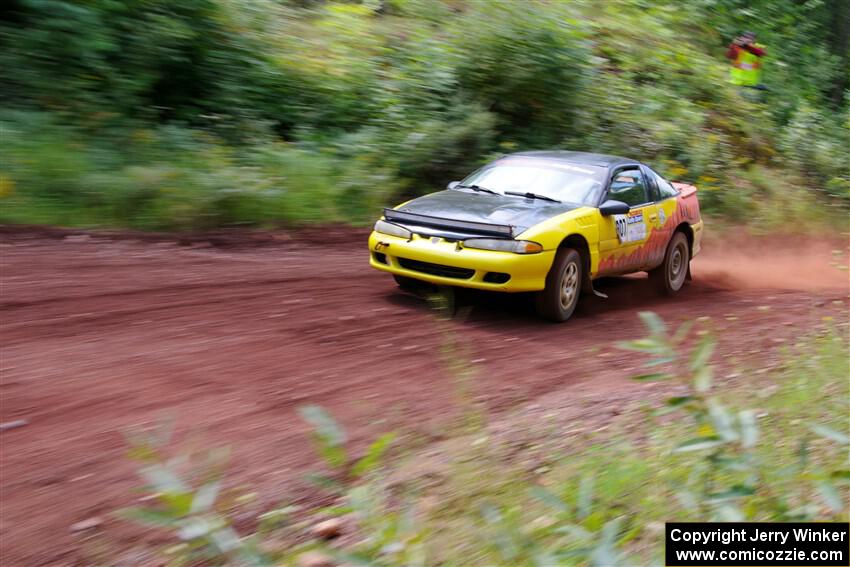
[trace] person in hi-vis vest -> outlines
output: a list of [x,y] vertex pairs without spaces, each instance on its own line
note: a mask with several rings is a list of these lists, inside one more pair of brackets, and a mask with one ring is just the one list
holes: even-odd
[[745,32],[733,41],[725,55],[733,62],[730,71],[730,80],[732,84],[759,89],[765,89],[761,81],[761,73],[762,69],[761,60],[766,54],[764,47],[756,43],[756,34],[752,32]]

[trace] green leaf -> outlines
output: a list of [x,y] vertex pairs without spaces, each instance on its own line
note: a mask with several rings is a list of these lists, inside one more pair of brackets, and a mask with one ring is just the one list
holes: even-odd
[[847,435],[828,426],[817,424],[809,424],[809,429],[822,437],[840,443],[838,444],[847,445],[850,441]]
[[161,457],[159,451],[153,446],[131,440],[132,445],[128,452],[128,458],[141,462],[151,463],[152,462],[157,462]]
[[650,367],[665,364],[671,363],[677,360],[677,356],[665,356],[653,359],[643,364],[646,367]]
[[747,459],[740,456],[736,457],[720,456],[714,457],[713,461],[716,465],[729,471],[742,472],[748,471],[752,468]]
[[368,518],[376,504],[374,495],[367,486],[356,486],[348,491],[347,497],[350,507],[354,510],[354,514],[363,518]]
[[178,537],[184,541],[190,541],[202,538],[208,537],[211,533],[224,527],[223,521],[219,518],[202,516],[190,516],[181,522],[181,526],[177,533]]
[[140,507],[131,507],[120,510],[119,513],[124,518],[144,524],[157,527],[175,527],[178,523],[178,518],[173,517],[167,512]]
[[302,407],[298,410],[304,420],[313,427],[316,434],[327,444],[333,446],[340,446],[345,443],[346,439],[345,433],[335,420],[322,408],[318,406],[313,405]]
[[737,499],[755,494],[755,488],[745,485],[736,485],[723,491],[712,493],[707,496],[708,501],[713,502],[717,502]]
[[342,447],[334,445],[328,445],[319,443],[319,449],[321,454],[324,459],[331,467],[336,468],[342,467],[346,463],[347,459],[346,452]]
[[844,503],[842,498],[838,491],[833,484],[827,481],[822,481],[817,484],[818,492],[824,501],[834,513],[838,513],[842,511],[844,507]]
[[513,537],[506,527],[500,510],[491,504],[484,504],[481,509],[481,513],[487,523],[497,528],[494,538],[496,544],[503,558],[507,561],[512,563],[517,556],[519,551]]
[[301,415],[313,428],[313,434],[320,453],[327,463],[332,467],[341,467],[348,461],[344,446],[346,439],[344,431],[330,415],[318,406],[306,406],[298,409]]
[[584,476],[580,482],[577,500],[577,514],[580,520],[588,517],[592,511],[593,489],[593,477],[589,476]]
[[841,470],[836,470],[831,472],[830,475],[831,478],[837,481],[850,481],[850,470],[846,469]]
[[141,469],[139,473],[149,485],[153,488],[155,492],[172,493],[185,493],[189,491],[188,487],[176,473],[164,466],[159,464],[155,464]]
[[533,486],[529,491],[530,494],[551,508],[561,513],[569,513],[569,508],[561,499],[551,492],[540,486]]
[[730,503],[725,503],[718,508],[718,514],[722,522],[743,522],[745,518],[744,514],[735,506]]
[[648,311],[643,311],[638,314],[639,317],[653,336],[665,336],[667,331],[665,323],[663,321],[656,313]]
[[687,335],[694,324],[693,320],[683,322],[672,336],[671,341],[675,344],[677,344],[683,340]]
[[667,405],[673,407],[677,407],[685,404],[690,402],[695,399],[693,396],[686,395],[684,396],[677,396],[669,398],[665,401]]
[[617,517],[606,522],[601,532],[601,540],[613,546],[617,539],[622,521],[622,517]]
[[724,444],[724,442],[719,436],[706,436],[692,439],[684,442],[675,449],[675,452],[685,452],[696,451],[714,448]]
[[387,433],[379,438],[371,444],[367,450],[366,455],[357,462],[352,469],[352,472],[355,476],[360,477],[372,471],[378,467],[384,454],[396,437],[395,433]]
[[694,511],[698,509],[699,507],[698,501],[695,495],[690,491],[686,489],[683,489],[676,492],[675,495],[677,499],[682,507],[688,510]]
[[805,469],[808,463],[809,459],[808,460],[809,451],[808,447],[809,441],[806,435],[800,439],[800,440],[797,452],[797,469],[801,472]]
[[654,339],[650,338],[641,339],[630,341],[622,341],[617,343],[618,348],[625,350],[657,354],[660,354],[667,351],[666,350],[665,346]]
[[561,526],[552,531],[556,533],[563,533],[571,536],[580,541],[592,538],[594,534],[583,527],[575,524],[569,524]]
[[335,505],[320,508],[315,511],[316,515],[341,516],[348,514],[353,514],[355,511],[351,506],[347,505]]
[[713,370],[711,366],[703,366],[695,371],[694,380],[694,385],[696,390],[701,393],[707,392],[711,387],[713,379]]
[[325,475],[318,473],[310,473],[306,475],[307,481],[321,488],[328,490],[336,490],[341,488],[341,483],[338,481]]
[[229,527],[221,524],[219,528],[210,533],[210,539],[223,555],[228,555],[234,552],[238,552],[241,560],[241,564],[260,567],[263,563],[261,557],[252,557],[244,551],[241,538],[237,535],[235,531]]
[[604,567],[622,564],[618,557],[615,547],[621,521],[621,518],[614,518],[605,524],[602,529],[598,539],[599,543],[595,548],[590,557],[591,565],[598,567]]
[[707,336],[702,339],[692,353],[689,366],[692,371],[697,371],[705,367],[713,353],[716,343],[713,337]]
[[642,375],[632,376],[631,379],[637,381],[647,381],[666,380],[671,378],[671,376],[665,373],[654,373],[652,374],[646,374]]
[[559,564],[557,557],[551,552],[542,551],[537,553],[533,556],[533,564],[537,567],[550,567]]
[[750,448],[755,446],[758,440],[759,434],[758,426],[755,411],[751,410],[744,410],[739,413],[739,422],[741,426],[741,443],[746,448]]
[[709,417],[715,430],[720,434],[724,441],[737,441],[738,435],[733,426],[733,420],[729,413],[724,406],[715,400],[708,400]]
[[220,486],[220,482],[217,481],[208,483],[200,487],[195,493],[192,502],[190,513],[201,513],[211,510],[216,500]]

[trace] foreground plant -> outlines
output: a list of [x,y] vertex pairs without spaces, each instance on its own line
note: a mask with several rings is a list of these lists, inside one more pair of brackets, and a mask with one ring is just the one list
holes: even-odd
[[[691,437],[678,443],[673,452],[679,454],[695,453],[701,458],[693,463],[689,483],[677,489],[677,495],[683,506],[710,520],[721,521],[742,521],[766,516],[777,521],[809,520],[823,518],[819,506],[810,501],[805,489],[792,497],[773,489],[764,475],[764,464],[756,450],[760,437],[756,411],[751,409],[733,410],[712,393],[714,367],[709,363],[716,345],[714,337],[705,334],[688,353],[685,344],[693,322],[686,322],[671,334],[663,321],[651,311],[638,314],[650,333],[646,338],[620,343],[621,348],[652,356],[645,366],[656,368],[668,365],[672,370],[634,376],[634,380],[672,380],[683,392],[668,398],[663,412],[678,411],[689,417]],[[792,474],[805,483],[812,484],[831,514],[837,518],[846,510],[847,502],[840,495],[836,483],[846,482],[850,475],[846,469],[827,471],[814,468],[808,457],[810,431],[840,446],[848,445],[847,435],[824,425],[810,424],[799,438],[799,461],[792,466]]]
[[304,420],[312,426],[313,430],[311,435],[318,452],[331,471],[331,475],[316,473],[310,474],[310,479],[320,486],[337,491],[345,487],[361,480],[378,469],[382,465],[383,457],[397,436],[394,432],[383,434],[370,444],[362,457],[356,459],[352,456],[350,448],[346,447],[347,437],[346,432],[338,422],[320,406],[311,405],[299,408],[299,412]]
[[140,464],[138,473],[146,483],[142,490],[149,495],[145,504],[122,510],[124,516],[138,522],[172,532],[177,543],[167,548],[165,554],[171,565],[191,565],[203,562],[213,564],[231,564],[261,567],[275,565],[282,554],[272,554],[261,551],[261,543],[271,531],[279,531],[286,523],[295,508],[285,508],[268,511],[258,517],[255,531],[247,536],[240,536],[233,527],[233,511],[241,497],[230,494],[222,494],[222,476],[230,452],[225,449],[215,449],[199,453],[183,452],[174,457],[168,456],[167,449],[172,439],[172,424],[165,423],[151,430],[129,432],[130,456]]
[[[766,415],[751,409],[734,409],[720,399],[723,392],[713,388],[715,339],[706,333],[693,343],[690,322],[672,331],[653,313],[640,314],[649,336],[619,345],[623,348],[650,356],[647,365],[655,371],[634,379],[666,381],[674,387],[657,414],[680,414],[684,419],[659,425],[665,437],[661,444],[650,443],[642,453],[621,453],[610,443],[602,445],[596,461],[586,452],[571,453],[561,476],[554,470],[532,482],[521,473],[489,468],[493,460],[474,460],[474,479],[445,493],[447,502],[437,502],[414,485],[391,483],[387,451],[395,436],[383,435],[369,445],[362,456],[355,457],[344,429],[323,409],[313,405],[299,409],[331,474],[316,478],[337,497],[332,506],[313,512],[343,527],[330,536],[289,521],[293,508],[274,510],[258,516],[255,531],[241,537],[232,526],[237,499],[219,489],[226,452],[188,453],[172,458],[164,451],[170,440],[169,426],[129,437],[150,497],[144,506],[126,511],[130,517],[171,531],[178,543],[166,551],[172,564],[292,565],[297,564],[402,566],[444,564],[565,565],[628,565],[641,563],[660,550],[664,520],[769,520],[778,521],[844,519],[847,513],[847,484],[850,479],[847,433],[823,424],[794,419],[758,422]],[[845,369],[813,362],[823,355],[833,362],[847,353],[842,338],[833,330],[821,335],[789,375],[777,375],[784,380],[794,377],[798,384],[784,387],[811,393],[806,371],[835,370],[821,388]],[[662,510],[653,509],[651,494],[673,489],[679,504],[664,501]],[[771,442],[778,437],[797,446],[793,462]],[[816,407],[823,397],[803,397],[807,406]],[[777,407],[787,415],[789,401],[783,397]],[[611,462],[619,458],[631,459],[620,469]],[[503,473],[513,484],[494,482]],[[304,552],[318,550],[319,554],[306,561]],[[442,535],[440,525],[448,523],[454,527]],[[610,476],[617,477],[619,484],[612,487]]]

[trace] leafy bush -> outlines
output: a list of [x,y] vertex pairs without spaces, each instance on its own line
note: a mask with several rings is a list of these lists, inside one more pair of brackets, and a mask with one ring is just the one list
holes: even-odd
[[[0,78],[2,82],[4,155],[0,167],[0,192],[6,221],[180,229],[301,222],[366,221],[387,204],[443,187],[502,151],[561,148],[615,153],[643,159],[674,179],[690,181],[707,190],[704,212],[726,216],[770,218],[770,207],[738,184],[756,171],[784,181],[782,190],[803,208],[823,211],[822,203],[848,207],[848,122],[846,34],[832,14],[843,7],[833,0],[801,3],[788,0],[728,0],[677,3],[629,0],[604,3],[572,2],[477,2],[465,0],[259,1],[192,0],[175,9],[164,1],[122,3],[17,0],[0,9]],[[770,49],[764,78],[771,89],[764,103],[754,102],[729,84],[723,46],[743,28],[755,28]]]
[[[761,437],[755,410],[732,410],[711,393],[714,368],[709,364],[716,342],[709,334],[700,340],[686,359],[679,350],[692,325],[686,322],[671,335],[662,320],[654,313],[646,312],[640,314],[650,332],[649,338],[623,343],[622,348],[647,354],[653,358],[646,364],[653,367],[677,363],[681,366],[671,373],[659,372],[635,377],[636,380],[679,380],[685,388],[665,401],[668,408],[683,412],[690,419],[693,437],[681,442],[672,450],[677,453],[693,453],[704,457],[694,463],[688,485],[680,488],[677,494],[680,500],[708,521],[747,521],[766,517],[773,521],[809,521],[825,517],[815,502],[793,499],[808,492],[804,488],[792,495],[774,489],[768,477],[763,473],[764,465],[755,449]],[[808,462],[806,441],[807,431],[800,438],[801,459],[795,471],[800,484],[814,484],[822,500],[828,507],[835,520],[839,519],[847,506],[839,496],[834,481],[846,480],[848,471],[843,469],[829,470],[806,470]],[[850,444],[846,434],[821,424],[808,424],[810,430],[842,446]]]
[[0,121],[7,152],[0,174],[10,186],[0,196],[4,204],[0,217],[4,221],[37,222],[62,225],[117,226],[165,230],[199,230],[225,226],[264,226],[320,222],[369,220],[397,187],[380,164],[370,168],[355,159],[342,159],[329,150],[308,150],[282,143],[263,143],[256,146],[233,147],[207,132],[170,126],[156,129],[138,129],[106,139],[92,140],[76,128],[57,125],[30,113]]
[[505,139],[527,147],[550,147],[577,128],[575,123],[588,73],[587,62],[590,58],[586,34],[575,14],[546,9],[532,10],[510,3],[475,3],[475,8],[459,22],[455,30],[461,55],[456,72],[459,86],[475,101],[498,117],[498,127]]
[[845,111],[843,118],[819,112],[807,105],[802,105],[794,114],[784,134],[782,145],[790,163],[801,173],[808,176],[814,189],[821,189],[831,196],[840,199],[845,203],[850,202],[850,154],[847,150],[850,146],[850,112]]

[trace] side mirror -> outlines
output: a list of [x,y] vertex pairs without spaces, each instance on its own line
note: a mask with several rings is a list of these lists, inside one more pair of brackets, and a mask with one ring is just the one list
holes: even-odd
[[627,214],[630,210],[630,206],[621,201],[609,199],[602,203],[599,207],[600,213],[604,216],[609,216],[617,214]]
[[447,189],[450,189],[449,190],[453,189],[460,184],[460,181],[451,181],[449,184],[448,182]]

